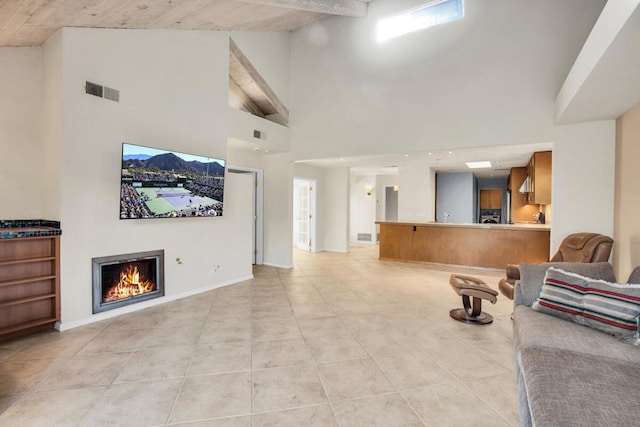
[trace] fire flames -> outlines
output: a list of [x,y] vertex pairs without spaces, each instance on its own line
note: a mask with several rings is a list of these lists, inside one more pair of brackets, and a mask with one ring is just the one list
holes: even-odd
[[140,282],[140,274],[137,265],[130,265],[120,273],[120,279],[118,283],[109,289],[103,299],[106,302],[118,300],[131,297],[153,291],[155,290],[155,283],[145,280]]

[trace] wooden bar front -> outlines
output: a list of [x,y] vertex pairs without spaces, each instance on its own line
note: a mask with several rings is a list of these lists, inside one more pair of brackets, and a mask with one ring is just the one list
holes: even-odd
[[423,262],[502,269],[508,264],[517,264],[525,262],[536,263],[549,261],[550,233],[549,228],[525,228],[514,226],[461,225],[455,224],[448,225],[440,223],[434,224],[402,224],[380,223],[380,250],[379,259],[384,260]]

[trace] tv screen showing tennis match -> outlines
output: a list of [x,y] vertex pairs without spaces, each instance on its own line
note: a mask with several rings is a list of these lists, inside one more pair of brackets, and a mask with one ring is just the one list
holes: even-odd
[[136,145],[123,143],[120,196],[120,219],[172,218],[181,217],[211,217],[223,215],[225,160]]

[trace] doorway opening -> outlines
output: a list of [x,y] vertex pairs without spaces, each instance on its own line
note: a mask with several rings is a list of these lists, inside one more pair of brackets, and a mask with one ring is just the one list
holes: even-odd
[[316,245],[316,198],[316,180],[304,178],[294,178],[293,199],[293,245],[294,247],[307,252],[314,252],[317,250]]
[[397,221],[398,215],[398,186],[384,186],[384,221]]
[[252,231],[252,264],[259,265],[263,264],[263,247],[264,233],[263,210],[263,170],[236,166],[228,166],[228,173],[252,174],[255,185],[253,186],[252,209],[253,224]]

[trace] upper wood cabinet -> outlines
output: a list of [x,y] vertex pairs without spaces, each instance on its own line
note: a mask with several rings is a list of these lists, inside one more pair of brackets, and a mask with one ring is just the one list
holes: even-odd
[[523,194],[518,191],[527,177],[527,167],[515,167],[511,168],[509,180],[509,188],[511,192],[511,221],[515,223],[530,223],[535,222],[533,215],[540,210],[540,206],[536,204],[529,204],[528,199],[529,194]]
[[529,177],[529,183],[528,204],[551,204],[551,184],[552,162],[552,151],[546,151],[544,152],[538,152],[534,153],[527,167],[527,173]]
[[502,189],[487,189],[485,190],[480,190],[480,209],[502,209]]

